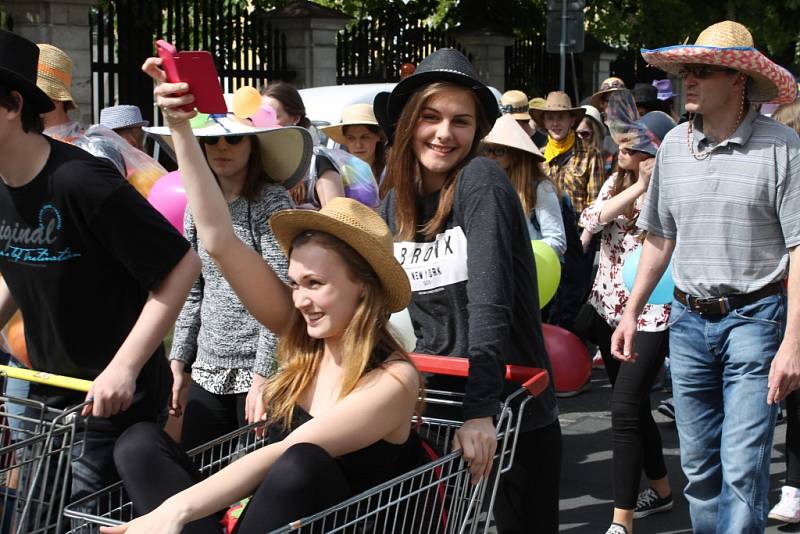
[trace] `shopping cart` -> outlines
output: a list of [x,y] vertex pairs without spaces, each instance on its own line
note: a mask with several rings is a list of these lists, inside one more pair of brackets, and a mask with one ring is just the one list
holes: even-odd
[[[438,456],[431,450],[432,460],[424,465],[366,491],[322,512],[300,519],[272,533],[437,533],[466,533],[487,532],[500,475],[510,469],[521,422],[520,414],[531,397],[538,395],[547,388],[549,381],[548,373],[541,369],[507,365],[505,379],[523,383],[521,387],[506,399],[497,421],[498,442],[493,474],[475,485],[471,484],[468,466],[458,450]],[[118,483],[65,507],[64,515],[73,519],[71,534],[86,534],[98,532],[98,527],[117,525],[134,519],[133,506],[122,484]],[[234,460],[266,444],[264,439],[257,438],[253,431],[257,425],[250,425],[188,452],[204,477],[213,474]],[[422,372],[465,377],[468,373],[468,359],[412,354],[413,361]],[[449,444],[462,421],[424,417],[414,421],[417,430],[428,442]],[[462,394],[428,390],[426,394],[426,404],[433,405],[459,406],[463,398]]]
[[[78,429],[79,413],[84,404],[65,410],[50,408],[41,402],[7,395],[7,386],[9,377],[86,392],[91,382],[77,379],[0,365],[0,459],[0,533],[5,534],[61,533],[63,520],[62,511],[66,502],[69,483],[69,471],[73,448],[77,437],[81,435]],[[9,403],[25,408],[21,416],[8,412]]]

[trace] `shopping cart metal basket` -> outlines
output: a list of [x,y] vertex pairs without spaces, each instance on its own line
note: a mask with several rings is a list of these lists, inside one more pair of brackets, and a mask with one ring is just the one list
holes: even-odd
[[[78,429],[79,413],[84,403],[66,410],[51,408],[41,402],[7,395],[7,388],[10,376],[29,381],[86,391],[91,382],[0,365],[0,474],[0,533],[5,534],[61,533],[64,520],[62,512],[68,498],[70,465],[76,440],[81,434]],[[12,413],[8,410],[12,404],[24,409],[22,414]]]
[[[445,453],[422,466],[353,497],[331,508],[294,522],[273,533],[465,533],[488,532],[489,521],[501,474],[510,469],[521,421],[519,416],[526,402],[546,389],[550,381],[547,372],[541,369],[507,365],[506,378],[523,384],[518,390],[506,399],[497,421],[498,443],[493,474],[476,485],[471,484],[468,466],[461,456],[461,451]],[[98,527],[117,525],[134,519],[133,506],[122,484],[118,483],[69,505],[63,513],[73,519],[70,534],[86,534],[98,532]],[[256,425],[250,425],[188,452],[204,476],[213,474],[234,460],[266,444],[266,440],[257,438],[254,432]],[[466,376],[468,372],[468,359],[422,355],[411,355],[421,372],[458,376]],[[425,437],[427,442],[449,444],[462,421],[423,417],[414,421],[418,432]],[[461,405],[463,394],[428,390],[425,400],[427,404]],[[516,398],[518,407],[512,410],[512,403]]]

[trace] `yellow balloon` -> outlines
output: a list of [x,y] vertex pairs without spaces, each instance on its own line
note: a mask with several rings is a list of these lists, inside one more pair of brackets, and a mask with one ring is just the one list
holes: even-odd
[[255,114],[261,107],[261,96],[255,88],[248,86],[243,86],[236,90],[233,97],[233,110],[236,117],[242,119],[248,118]]
[[540,308],[545,306],[554,296],[560,283],[561,273],[561,264],[558,256],[554,250],[548,244],[541,240],[532,240],[531,243],[534,255],[536,266]]

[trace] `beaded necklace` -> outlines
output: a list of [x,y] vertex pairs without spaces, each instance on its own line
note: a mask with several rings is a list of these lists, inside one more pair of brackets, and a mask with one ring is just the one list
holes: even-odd
[[[710,156],[714,148],[713,146],[705,150],[698,153],[695,153],[693,146],[693,126],[695,115],[691,114],[688,121],[687,138],[687,143],[690,154],[698,161],[703,160]],[[740,125],[744,118],[745,104],[745,97],[743,92],[737,119],[729,133],[720,140],[720,142],[728,138],[733,135]]]

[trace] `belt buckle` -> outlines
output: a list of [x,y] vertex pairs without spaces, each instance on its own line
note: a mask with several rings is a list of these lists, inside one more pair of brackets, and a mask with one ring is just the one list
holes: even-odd
[[[692,300],[696,307],[696,311],[702,315],[704,314],[713,315],[727,315],[731,310],[730,304],[727,297],[711,297],[707,298],[693,298]],[[704,308],[707,306],[710,308],[717,307],[719,311],[705,312],[700,308]]]

